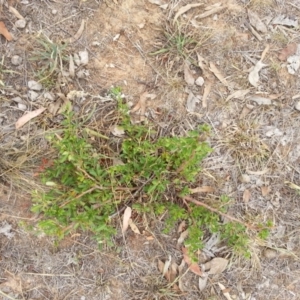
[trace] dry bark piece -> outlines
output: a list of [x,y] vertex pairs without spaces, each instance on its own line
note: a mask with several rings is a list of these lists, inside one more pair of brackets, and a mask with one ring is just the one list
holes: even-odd
[[38,116],[46,110],[46,108],[39,108],[24,115],[20,118],[18,120],[15,125],[16,129],[18,129],[20,128],[32,119]]
[[297,46],[298,47],[296,43],[293,43],[289,44],[284,48],[281,50],[279,56],[278,54],[278,59],[282,61],[286,61],[289,56],[291,56],[295,54],[297,50]]
[[1,21],[0,24],[0,34],[1,34],[7,39],[5,40],[11,41],[13,38],[9,31],[7,29],[4,23],[4,22]]

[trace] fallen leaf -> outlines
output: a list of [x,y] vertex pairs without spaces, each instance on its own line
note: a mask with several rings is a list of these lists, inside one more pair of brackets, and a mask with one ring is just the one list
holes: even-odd
[[268,31],[266,26],[261,20],[259,16],[254,12],[250,10],[248,10],[248,15],[250,23],[255,29],[263,33],[267,33],[267,31]]
[[0,24],[0,34],[2,34],[6,39],[6,40],[10,41],[12,40],[12,36],[8,30],[7,29],[4,23],[4,22],[1,21]]
[[206,12],[196,16],[195,19],[200,19],[205,18],[213,14],[215,14],[221,11],[227,7],[225,6],[219,6],[214,8],[213,8],[210,10]]
[[81,24],[78,30],[74,36],[66,40],[68,41],[66,42],[73,43],[78,40],[81,36],[83,32],[85,23],[85,20],[83,20],[82,19]]
[[210,92],[213,84],[212,81],[208,80],[205,83],[203,96],[202,99],[202,107],[205,108],[207,107],[207,99]]
[[18,119],[18,120],[15,125],[16,129],[18,129],[20,128],[29,121],[34,118],[38,116],[46,110],[46,108],[40,108],[33,111],[29,112]]
[[277,17],[273,19],[272,24],[279,25],[281,25],[291,27],[298,27],[298,21],[296,18],[295,20],[287,17],[288,16],[282,15],[281,15],[277,16]]
[[266,169],[259,171],[252,171],[247,169],[246,172],[251,175],[263,175],[269,172],[269,169],[266,168]]
[[129,220],[129,225],[132,231],[137,234],[141,234],[140,230],[138,228],[134,222],[133,222],[131,218]]
[[58,112],[62,104],[62,100],[61,99],[57,99],[56,101],[51,103],[48,108],[48,110],[52,115],[56,115]]
[[200,102],[200,99],[196,96],[190,91],[188,96],[187,101],[186,107],[188,112],[194,112],[194,111],[196,108],[196,104]]
[[24,19],[24,18],[14,7],[10,6],[9,7],[9,12],[13,13],[18,19]]
[[286,61],[288,57],[295,54],[296,52],[298,47],[296,43],[292,43],[290,44],[289,44],[284,48],[281,50],[278,56],[279,60],[284,61]]
[[228,300],[232,300],[232,299],[228,291],[228,289],[226,289],[224,285],[218,282],[218,284],[223,293],[224,297]]
[[188,255],[188,249],[184,247],[182,247],[182,250],[184,261],[188,264],[189,270],[196,274],[196,275],[203,276],[203,273],[200,268],[198,264],[199,263],[194,262],[193,263]]
[[234,92],[226,98],[225,102],[226,102],[232,99],[242,99],[251,91],[248,89],[246,90],[239,90]]
[[179,9],[174,18],[173,23],[174,25],[179,16],[183,14],[192,8],[193,8],[203,5],[203,3],[197,3],[195,4],[189,4],[184,6]]
[[252,86],[257,87],[260,77],[259,78],[259,73],[261,69],[267,66],[268,65],[264,64],[261,60],[259,60],[254,67],[250,72],[248,78],[249,81]]
[[228,83],[224,76],[222,74],[215,65],[211,61],[210,63],[210,70],[220,81],[224,86],[228,87]]
[[73,57],[70,53],[69,60],[69,76],[72,78],[74,78],[75,74],[75,66]]
[[171,261],[172,259],[170,254],[167,261],[166,259],[166,261],[163,268],[163,272],[162,272],[164,276],[166,275],[169,269],[170,263],[171,265]]
[[251,192],[247,189],[245,189],[243,193],[243,201],[246,203],[248,203],[251,197]]
[[213,274],[211,275],[218,274],[219,274],[223,272],[226,268],[228,264],[228,260],[220,257],[215,257],[217,258],[214,258],[210,261],[206,263],[205,264],[205,270],[209,269],[208,274]]
[[177,231],[177,233],[181,233],[183,231],[186,226],[186,223],[187,222],[183,221],[179,224]]
[[271,189],[270,190],[270,186],[261,186],[262,196],[264,197],[268,195]]
[[183,293],[184,289],[184,285],[182,280],[182,276],[185,265],[185,262],[183,258],[181,262],[181,263],[178,267],[178,273],[179,277],[178,282],[178,286],[181,292],[182,291]]
[[210,193],[214,191],[214,188],[210,186],[201,186],[203,187],[192,188],[194,189],[189,189],[189,190],[191,194],[198,193]]
[[159,5],[163,5],[164,4],[163,1],[159,0],[148,0],[148,2],[150,2],[152,4]]
[[199,280],[199,282],[198,287],[199,285],[199,290],[202,291],[204,290],[207,284],[208,277],[207,273],[206,275],[201,277],[200,275]]
[[300,186],[297,185],[292,182],[288,181],[283,182],[286,184],[291,188],[296,190],[300,190]]
[[189,233],[188,229],[184,231],[183,231],[177,241],[178,246],[179,245],[182,244],[187,237]]
[[129,222],[130,218],[131,220],[131,215],[132,211],[131,207],[127,206],[127,207],[124,212],[123,219],[122,229],[122,233],[126,232],[127,228],[128,230]]
[[259,96],[251,96],[246,98],[255,102],[259,105],[271,105],[272,103],[271,99]]
[[194,85],[195,80],[193,75],[189,67],[189,65],[187,61],[185,61],[184,64],[184,78],[187,84],[190,85]]

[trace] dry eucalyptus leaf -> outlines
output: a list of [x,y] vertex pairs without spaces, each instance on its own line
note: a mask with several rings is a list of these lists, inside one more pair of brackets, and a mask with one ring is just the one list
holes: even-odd
[[251,192],[247,189],[245,189],[243,193],[243,201],[246,203],[248,203],[251,197]]
[[131,218],[129,220],[129,225],[132,231],[137,234],[141,234],[140,230],[138,228],[134,222],[133,222]]
[[263,197],[267,196],[270,192],[271,191],[270,186],[261,186],[262,195]]
[[70,53],[69,60],[69,76],[72,78],[74,78],[75,74],[75,66],[73,57]]
[[198,287],[199,285],[199,290],[202,291],[204,290],[207,284],[208,277],[206,274],[205,276],[199,277],[199,282]]
[[184,63],[184,78],[187,84],[192,86],[193,85],[194,85],[195,80],[193,75],[189,67],[189,65],[186,60]]
[[278,56],[279,60],[284,61],[286,61],[289,56],[294,55],[297,51],[298,46],[297,45],[296,43],[292,43],[288,44],[285,48],[281,50]]
[[250,10],[248,10],[248,15],[250,23],[255,29],[263,33],[267,33],[267,31],[268,31],[266,26],[261,20],[259,16],[254,12]]
[[202,107],[205,108],[207,107],[207,99],[212,87],[213,83],[212,81],[208,80],[205,83],[203,96],[202,99]]
[[246,98],[255,102],[259,105],[271,105],[272,103],[271,99],[259,96],[249,96],[251,97]]
[[293,19],[288,17],[284,15],[280,15],[273,19],[272,24],[279,25],[281,25],[291,27],[298,27],[298,21],[297,19]]
[[232,99],[242,99],[251,91],[248,89],[246,90],[239,90],[234,92],[226,98],[225,102],[226,102]]
[[200,99],[197,97],[191,92],[189,92],[188,99],[187,98],[187,103],[186,107],[189,112],[194,112],[196,108],[196,104],[200,102]]
[[197,3],[195,4],[189,4],[180,8],[176,14],[173,21],[173,23],[174,25],[179,16],[185,13],[191,9],[195,7],[197,7],[203,5],[203,3]]
[[13,13],[18,19],[24,19],[24,18],[14,7],[10,6],[9,7],[9,12]]
[[124,212],[123,219],[122,229],[122,233],[126,232],[126,229],[127,231],[129,225],[129,221],[131,217],[132,210],[131,207],[128,206],[125,210]]
[[22,118],[19,118],[15,125],[16,129],[22,128],[21,127],[32,119],[38,116],[46,110],[46,108],[40,108],[33,111],[29,112],[21,117]]
[[188,255],[188,249],[184,247],[182,247],[182,251],[184,260],[188,265],[189,266],[189,270],[191,271],[195,274],[201,276],[203,276],[203,272],[201,270],[199,266],[196,262],[192,262],[192,261]]
[[198,193],[210,193],[214,191],[214,188],[210,186],[201,186],[203,187],[199,187],[190,189],[189,190],[191,194]]
[[267,66],[268,65],[264,64],[260,59],[256,64],[252,70],[249,74],[248,81],[249,79],[250,84],[254,86],[255,88],[256,86],[257,88],[260,77],[259,78],[259,73],[261,69]]
[[196,16],[195,19],[200,19],[205,18],[209,16],[217,13],[221,11],[227,7],[225,6],[217,6],[219,7],[215,7],[208,11],[206,11],[206,12]]
[[228,291],[224,285],[218,282],[218,284],[223,293],[224,297],[228,300],[233,300],[230,295]]
[[188,229],[184,231],[183,231],[177,241],[178,246],[179,245],[182,244],[187,237],[189,233]]
[[254,171],[247,169],[246,172],[251,175],[263,175],[269,172],[269,169],[266,168],[266,169],[259,171]]
[[7,41],[11,41],[13,38],[9,31],[7,29],[4,23],[4,22],[1,21],[0,24],[0,34],[4,36],[5,37]]
[[220,257],[215,257],[217,258],[214,258],[210,261],[205,264],[205,270],[208,269],[209,269],[208,274],[219,274],[223,272],[226,268],[228,264],[228,260]]
[[177,233],[181,233],[183,231],[186,226],[186,223],[187,222],[183,221],[179,224],[177,231]]
[[73,43],[78,40],[81,36],[83,32],[85,23],[85,20],[83,20],[82,19],[81,24],[76,34],[72,37],[68,39],[67,40],[68,43]]
[[212,73],[218,78],[223,85],[227,87],[228,86],[228,82],[227,81],[220,71],[218,69],[215,64],[214,65],[211,61],[209,65],[211,67],[209,68]]

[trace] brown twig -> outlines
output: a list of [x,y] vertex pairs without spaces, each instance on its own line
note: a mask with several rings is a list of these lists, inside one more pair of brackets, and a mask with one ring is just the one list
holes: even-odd
[[244,222],[236,218],[222,212],[204,203],[193,198],[189,196],[185,196],[182,198],[186,201],[192,202],[193,203],[199,206],[205,207],[205,208],[226,218],[230,220],[238,223],[248,228],[249,229],[256,230],[260,228],[257,228],[257,227]]

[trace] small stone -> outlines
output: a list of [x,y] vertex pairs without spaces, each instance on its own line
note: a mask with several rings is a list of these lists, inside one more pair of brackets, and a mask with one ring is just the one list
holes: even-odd
[[11,99],[13,101],[19,103],[23,103],[24,102],[21,97],[15,97]]
[[78,53],[80,58],[80,65],[84,65],[88,64],[89,58],[88,51],[86,50],[82,51],[78,51],[80,52]]
[[295,105],[295,109],[299,111],[300,111],[300,101],[298,101]]
[[28,90],[28,95],[31,101],[34,101],[38,98],[39,94],[34,91],[30,90],[29,92]]
[[53,94],[49,92],[45,92],[43,96],[44,96],[45,99],[52,101],[56,100],[55,99]]
[[19,55],[15,55],[11,58],[11,62],[13,65],[17,65],[16,66],[21,64],[22,62],[22,57],[18,56]]
[[270,259],[276,258],[278,254],[276,250],[268,248],[263,252],[264,257]]
[[246,174],[242,174],[240,177],[240,181],[243,183],[249,183],[251,181],[250,176]]
[[22,29],[25,28],[26,24],[26,20],[24,19],[20,19],[15,22],[15,27],[18,28]]
[[41,84],[33,80],[29,80],[31,81],[28,81],[28,88],[32,90],[39,91],[43,88]]
[[201,86],[204,84],[204,78],[200,76],[200,77],[197,78],[195,82],[196,85]]
[[58,11],[56,9],[52,9],[51,13],[54,15],[56,15]]
[[20,103],[18,103],[18,108],[21,110],[26,110],[27,108],[28,107],[24,104]]

